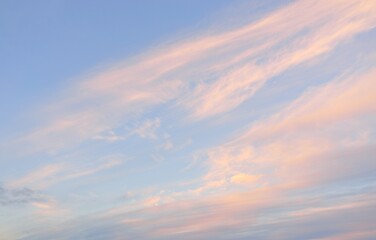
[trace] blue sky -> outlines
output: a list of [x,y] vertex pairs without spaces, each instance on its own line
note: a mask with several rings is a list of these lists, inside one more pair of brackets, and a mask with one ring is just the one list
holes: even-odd
[[374,239],[376,148],[375,144],[376,102],[374,91],[376,85],[375,46],[376,6],[372,0],[220,1],[57,1],[2,1],[0,13],[0,54],[1,109],[0,130],[0,239],[309,239]]

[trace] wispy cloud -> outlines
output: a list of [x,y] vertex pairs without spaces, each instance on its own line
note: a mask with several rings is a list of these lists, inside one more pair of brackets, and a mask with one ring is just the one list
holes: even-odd
[[42,221],[49,220],[52,218],[61,219],[63,219],[63,217],[67,217],[71,215],[72,215],[69,211],[69,210],[63,207],[54,199],[49,198],[42,202],[33,202],[32,205],[34,209],[33,210],[34,215],[36,216],[38,221]]
[[45,197],[39,192],[33,190],[29,188],[24,187],[16,188],[10,188],[0,185],[0,205],[4,206],[13,205],[26,204],[34,202],[39,202],[44,201]]
[[[337,238],[346,235],[351,236],[351,234],[357,235],[372,236],[372,225],[369,214],[372,209],[373,196],[358,194],[350,197],[342,194],[333,195],[324,199],[319,196],[296,196],[288,194],[281,189],[264,189],[256,191],[238,194],[225,195],[220,198],[207,198],[193,201],[177,202],[173,204],[149,207],[144,210],[124,213],[117,212],[110,216],[99,216],[85,222],[71,222],[61,226],[55,231],[46,231],[28,239],[46,239],[51,238],[62,239],[79,236],[84,232],[94,234],[94,239],[114,238],[124,236],[143,239],[195,239],[210,238],[233,239],[267,239],[277,237],[283,239],[308,239],[314,236]],[[101,235],[93,233],[98,232],[99,225]],[[307,206],[317,206],[314,209]]]
[[[245,47],[251,42],[261,47],[262,51],[251,47],[250,56],[244,56],[243,51],[238,55],[234,53],[230,55],[239,60],[228,66],[229,70],[223,73],[216,81],[200,84],[195,88],[193,93],[183,104],[192,109],[194,118],[203,118],[231,110],[248,99],[271,78],[289,69],[332,50],[340,43],[360,32],[365,31],[375,26],[375,19],[372,15],[372,10],[367,10],[367,6],[372,8],[371,2],[354,2],[350,1],[342,2],[340,6],[336,6],[336,11],[329,11],[333,6],[334,2],[326,1],[299,1],[247,27],[249,29],[243,39],[232,39],[230,51],[236,52]],[[303,17],[302,13],[309,7],[309,13]],[[229,62],[227,57],[224,62]],[[262,25],[262,31],[258,28]],[[261,40],[262,44],[257,42]]]
[[[376,87],[375,82],[376,73],[375,69],[371,69],[367,73],[353,76],[326,84],[314,90],[307,92],[284,109],[267,119],[263,119],[251,126],[249,130],[234,139],[228,143],[208,151],[209,163],[209,171],[206,178],[208,182],[223,180],[230,184],[232,178],[242,174],[269,174],[265,184],[295,184],[303,185],[307,183],[313,184],[325,180],[334,179],[345,176],[353,175],[358,171],[365,173],[370,171],[372,167],[372,158],[374,154],[374,140],[369,135],[374,131],[372,127],[376,120],[374,114],[376,110],[375,106],[376,98],[367,88]],[[337,167],[336,175],[331,171]],[[367,174],[360,175],[368,178]],[[303,173],[298,169],[304,169]]]
[[154,119],[150,119],[145,121],[139,126],[135,129],[133,130],[131,134],[137,134],[139,137],[144,138],[151,139],[155,139],[157,138],[157,134],[156,131],[160,126],[160,119],[158,118]]
[[299,64],[333,50],[338,44],[360,32],[366,31],[375,26],[374,2],[370,1],[315,1],[305,0],[295,2],[253,23],[217,34],[200,36],[193,39],[178,42],[133,59],[100,73],[94,74],[79,82],[69,91],[69,97],[49,106],[47,123],[16,141],[31,152],[44,151],[53,153],[73,144],[78,144],[125,124],[129,120],[129,116],[140,114],[151,107],[169,103],[188,110],[193,119],[201,119],[232,110],[248,99],[271,78]]
[[[23,171],[25,175],[12,178],[0,187],[0,205],[30,202],[35,214],[44,219],[58,219],[67,213],[59,201],[52,198],[37,201],[39,195],[31,189],[48,190],[60,183],[110,172],[113,180],[95,204],[103,204],[87,211],[90,215],[57,225],[51,229],[32,231],[24,239],[73,239],[80,238],[103,239],[266,239],[365,239],[375,237],[371,218],[374,214],[374,192],[376,144],[376,94],[371,90],[376,89],[376,68],[372,61],[358,68],[356,64],[350,69],[339,66],[337,71],[314,84],[306,83],[307,74],[294,75],[293,81],[300,81],[302,86],[300,90],[285,88],[289,95],[282,104],[270,94],[262,95],[269,83],[284,85],[283,74],[301,67],[321,72],[325,59],[359,35],[374,30],[376,26],[376,2],[369,0],[298,0],[278,9],[247,24],[229,27],[225,30],[205,33],[164,45],[117,65],[79,79],[54,101],[46,105],[39,125],[10,143],[9,148],[13,155],[50,157],[39,162],[37,169]],[[131,163],[130,177],[124,177],[124,172],[113,171],[125,161],[118,158],[98,159],[100,155],[133,154],[137,160]],[[77,156],[58,161],[63,154],[78,153],[77,148],[93,157],[91,161],[79,160]],[[261,104],[251,110],[247,105],[260,98],[272,106],[266,114],[262,111],[269,107]],[[217,118],[231,116],[234,120],[229,127],[223,123],[213,126]],[[149,164],[151,159],[160,163],[143,172],[144,166],[133,168],[137,164]],[[254,111],[255,116],[239,117],[236,112],[241,106],[245,112]],[[118,195],[122,202],[111,202]]]
[[27,186],[32,186],[38,189],[44,189],[61,182],[78,178],[95,174],[95,173],[109,169],[122,164],[122,160],[114,159],[95,166],[89,166],[84,167],[80,166],[74,166],[71,164],[64,164],[60,163],[44,166],[39,169],[33,171],[18,179],[8,182],[7,185],[12,187]]

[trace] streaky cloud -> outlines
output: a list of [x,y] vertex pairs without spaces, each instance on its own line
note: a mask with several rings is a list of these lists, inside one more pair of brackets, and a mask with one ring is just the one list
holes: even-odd
[[[15,144],[23,144],[26,152],[47,152],[54,154],[73,145],[78,145],[102,133],[110,131],[130,120],[129,116],[139,116],[148,109],[164,105],[174,105],[178,108],[187,111],[190,119],[202,119],[230,111],[249,99],[271,78],[285,71],[316,57],[332,51],[337,45],[361,32],[367,31],[375,26],[374,1],[316,1],[304,0],[295,2],[245,26],[234,28],[221,33],[198,37],[173,44],[140,56],[88,77],[74,86],[68,92],[66,98],[54,103],[49,106],[47,123],[15,141]],[[305,11],[309,7],[309,12]]]

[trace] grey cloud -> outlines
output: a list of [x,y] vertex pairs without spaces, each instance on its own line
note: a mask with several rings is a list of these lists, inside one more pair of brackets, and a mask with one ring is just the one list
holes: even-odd
[[24,187],[22,188],[7,188],[1,185],[0,186],[0,206],[4,206],[22,204],[27,204],[27,203],[43,201],[43,197],[42,194],[29,188]]

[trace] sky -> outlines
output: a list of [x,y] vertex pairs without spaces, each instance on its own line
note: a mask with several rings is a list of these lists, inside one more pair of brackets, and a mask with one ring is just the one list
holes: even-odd
[[262,240],[266,239],[369,240],[376,238],[376,4],[373,0],[164,0],[146,1],[96,0],[15,1],[0,0],[0,239],[13,240],[133,239],[146,240]]

